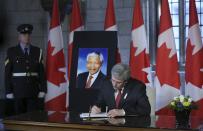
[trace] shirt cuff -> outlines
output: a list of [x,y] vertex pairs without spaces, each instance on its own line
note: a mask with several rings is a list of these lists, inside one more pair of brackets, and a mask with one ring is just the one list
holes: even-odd
[[122,116],[126,116],[124,115],[126,114],[124,109],[121,109],[122,115]]

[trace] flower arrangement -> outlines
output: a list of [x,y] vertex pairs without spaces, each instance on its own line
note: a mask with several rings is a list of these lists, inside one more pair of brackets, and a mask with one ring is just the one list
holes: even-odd
[[193,99],[189,96],[187,96],[179,95],[178,97],[174,97],[174,99],[170,102],[169,107],[173,109],[174,110],[179,111],[188,110],[197,109],[197,107],[192,100]]

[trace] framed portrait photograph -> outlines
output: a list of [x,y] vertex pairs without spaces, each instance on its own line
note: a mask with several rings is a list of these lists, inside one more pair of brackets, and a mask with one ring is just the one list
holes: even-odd
[[88,112],[91,105],[92,106],[98,95],[99,91],[102,87],[102,82],[109,77],[111,73],[111,69],[115,63],[116,52],[117,48],[117,32],[115,31],[80,31],[74,33],[73,47],[71,67],[69,89],[69,110],[71,111],[84,112]]

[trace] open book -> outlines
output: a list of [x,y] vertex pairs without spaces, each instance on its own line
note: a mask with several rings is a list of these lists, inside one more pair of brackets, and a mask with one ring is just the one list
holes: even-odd
[[80,114],[80,118],[90,118],[88,117],[93,118],[106,118],[107,117],[107,113],[106,112],[102,112],[97,114],[87,113],[82,113]]

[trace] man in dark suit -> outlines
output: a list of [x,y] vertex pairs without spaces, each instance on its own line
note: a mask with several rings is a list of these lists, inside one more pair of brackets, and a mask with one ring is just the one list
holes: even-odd
[[96,103],[91,110],[92,113],[100,113],[104,107],[108,107],[108,116],[111,117],[121,116],[130,115],[150,115],[151,110],[147,95],[146,94],[146,88],[145,84],[137,80],[130,78],[130,69],[128,65],[122,64],[117,64],[112,68],[111,73],[111,81],[107,80],[105,80],[102,84],[102,90],[100,90],[100,95],[99,95]]
[[89,72],[85,72],[78,75],[77,80],[77,84],[76,82],[77,88],[92,89],[99,89],[101,84],[105,78],[105,75],[101,72],[101,68],[103,61],[103,55],[101,53],[97,52],[92,52],[87,55],[87,60],[86,67],[88,71]]
[[42,50],[41,49],[30,44],[31,43],[30,36],[32,32],[33,28],[33,26],[29,24],[23,24],[19,26],[18,26],[17,30],[19,33],[19,44],[16,46],[12,47],[7,50],[7,56],[5,62],[5,78],[6,94],[6,98],[9,99],[14,99],[14,102],[16,114],[18,114],[22,113],[39,109],[39,98],[44,98],[45,94],[47,90],[43,64],[42,54]]

